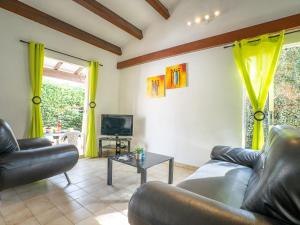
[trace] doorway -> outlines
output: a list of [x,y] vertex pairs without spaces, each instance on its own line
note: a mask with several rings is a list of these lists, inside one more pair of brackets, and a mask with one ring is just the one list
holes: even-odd
[[85,67],[56,59],[47,57],[44,58],[44,68],[42,90],[42,102],[41,107],[45,136],[51,140],[54,144],[67,143],[76,145],[81,155],[83,154],[85,124],[86,112],[85,108],[86,92],[86,80],[88,69]]

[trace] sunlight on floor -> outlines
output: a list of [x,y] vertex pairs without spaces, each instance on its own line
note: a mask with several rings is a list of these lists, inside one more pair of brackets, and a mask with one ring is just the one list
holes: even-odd
[[[128,203],[132,195],[140,184],[140,178],[135,168],[119,163],[114,163],[113,172],[113,185],[109,187],[106,183],[107,169],[107,158],[97,158],[95,159],[80,159],[78,163],[73,169],[68,172],[72,184],[68,185],[66,179],[63,174],[29,184],[2,191],[0,205],[0,225],[77,225],[128,225],[127,213],[128,209]],[[168,164],[161,164],[150,169],[148,175],[149,181],[158,181],[167,182],[168,172]],[[195,170],[190,170],[175,166],[174,169],[174,180],[175,184],[192,174]]]

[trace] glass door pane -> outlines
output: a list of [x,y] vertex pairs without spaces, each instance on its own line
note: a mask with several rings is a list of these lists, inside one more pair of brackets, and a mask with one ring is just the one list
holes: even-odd
[[274,78],[273,93],[273,100],[271,103],[270,108],[273,108],[272,125],[280,125],[285,124],[300,127],[300,46],[294,46],[292,47],[285,48],[282,52],[279,64]]
[[[290,125],[300,127],[300,43],[297,45],[289,46],[283,49],[274,79],[269,91],[268,101],[267,102],[265,108],[266,119],[264,121],[264,133],[266,138],[270,128],[275,125]],[[253,125],[254,121],[252,108],[247,95],[245,93],[244,98],[244,127],[245,139],[244,143],[246,148],[251,148],[253,132]]]

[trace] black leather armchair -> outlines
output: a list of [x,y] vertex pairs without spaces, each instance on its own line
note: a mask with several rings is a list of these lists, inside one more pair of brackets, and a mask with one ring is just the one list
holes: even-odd
[[66,172],[72,168],[77,163],[79,156],[77,148],[73,145],[60,145],[52,146],[52,144],[49,140],[45,138],[27,139],[17,140],[8,124],[4,121],[0,119],[0,191],[9,188],[19,185],[25,184],[50,177],[62,173],[64,173],[69,183],[70,181]]
[[286,126],[276,126],[270,131],[268,140],[263,151],[258,151],[247,149],[224,146],[216,146],[211,152],[211,160],[201,167],[192,175],[174,187],[160,182],[148,182],[136,190],[129,203],[128,217],[130,225],[284,225],[289,224],[300,225],[300,133],[298,129]]

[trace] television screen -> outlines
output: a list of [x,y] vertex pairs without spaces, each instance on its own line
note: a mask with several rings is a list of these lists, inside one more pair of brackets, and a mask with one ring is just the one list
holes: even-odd
[[122,136],[132,136],[133,130],[133,115],[121,115],[103,114],[101,120],[101,135],[105,135]]

